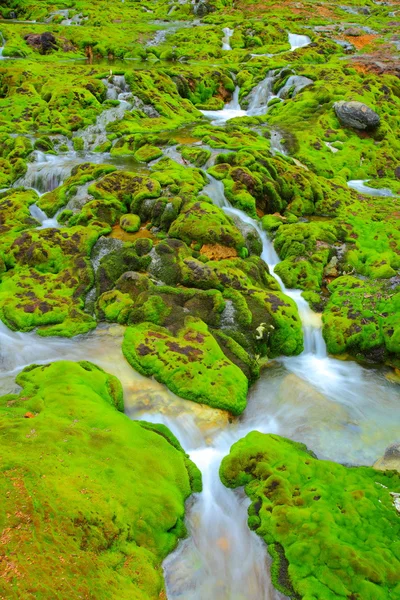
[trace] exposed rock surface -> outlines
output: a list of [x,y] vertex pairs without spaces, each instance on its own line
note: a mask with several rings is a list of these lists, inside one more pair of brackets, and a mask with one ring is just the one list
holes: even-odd
[[337,116],[343,125],[355,128],[355,129],[364,130],[373,129],[380,125],[380,118],[378,114],[369,107],[361,102],[351,101],[349,102],[345,101],[342,101],[335,103],[334,108]]

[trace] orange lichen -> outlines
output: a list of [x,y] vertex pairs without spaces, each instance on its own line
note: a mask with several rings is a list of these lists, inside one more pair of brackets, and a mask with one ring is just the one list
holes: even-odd
[[199,252],[212,260],[220,260],[232,258],[237,257],[237,251],[233,248],[217,244],[212,245],[210,244],[204,244]]

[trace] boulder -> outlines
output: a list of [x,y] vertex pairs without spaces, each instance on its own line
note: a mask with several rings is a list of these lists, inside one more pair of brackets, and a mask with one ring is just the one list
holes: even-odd
[[24,38],[28,45],[29,45],[36,50],[38,50],[40,54],[47,54],[54,50],[57,50],[57,42],[54,36],[51,32],[45,32],[41,34],[27,34]]
[[334,108],[336,115],[342,124],[343,125],[360,130],[375,129],[380,123],[380,118],[378,114],[366,105],[357,101],[339,101],[334,104]]
[[394,443],[387,447],[383,456],[374,463],[373,468],[379,470],[385,471],[386,470],[396,470],[400,472],[400,442]]

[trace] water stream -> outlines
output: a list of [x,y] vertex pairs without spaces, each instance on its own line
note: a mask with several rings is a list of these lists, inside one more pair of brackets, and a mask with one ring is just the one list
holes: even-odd
[[3,55],[4,48],[5,44],[5,40],[1,32],[0,33],[0,60],[5,59],[5,57]]
[[[320,316],[313,312],[298,290],[286,289],[274,269],[279,260],[272,243],[258,221],[230,205],[225,196],[223,183],[208,175],[208,183],[203,190],[222,210],[256,229],[262,241],[262,257],[283,290],[298,306],[304,333],[304,352],[298,357],[283,358],[272,363],[249,393],[248,406],[241,418],[228,418],[226,414],[177,397],[153,380],[142,377],[129,366],[122,355],[121,346],[124,328],[116,325],[98,327],[95,331],[72,339],[58,338],[42,338],[34,333],[11,332],[0,322],[0,393],[15,391],[14,376],[27,365],[64,359],[92,361],[118,377],[124,386],[125,410],[129,417],[164,423],[173,431],[203,473],[203,492],[190,499],[187,506],[187,524],[189,535],[164,562],[168,600],[278,600],[285,597],[272,588],[265,545],[259,537],[248,529],[246,509],[248,502],[242,491],[227,490],[219,480],[218,471],[221,460],[234,442],[253,429],[280,434],[308,444],[320,457],[351,464],[371,464],[383,453],[386,446],[397,439],[400,408],[397,388],[386,380],[382,371],[365,369],[353,362],[344,362],[328,357],[322,333]],[[69,159],[76,161],[77,156],[38,154],[19,184],[38,189],[59,185],[70,173]],[[241,116],[267,106],[272,89],[269,74],[252,97],[248,111],[241,110],[238,87],[231,101],[222,111],[203,111],[211,122],[220,125],[233,116]],[[93,148],[105,131],[108,118],[98,120],[92,131],[81,134],[87,149]],[[58,226],[33,204],[30,212],[45,227]],[[81,154],[82,162],[93,159],[87,150]],[[178,154],[175,146],[169,155],[176,160]],[[39,183],[47,168],[46,185]]]
[[291,51],[294,51],[298,49],[306,46],[310,44],[311,40],[308,36],[289,33],[288,35],[289,37],[289,42],[291,47]]
[[230,27],[227,27],[223,28],[224,37],[222,39],[222,49],[225,50],[232,50],[231,46],[230,45],[230,39],[232,36],[234,32],[234,30],[229,28]]

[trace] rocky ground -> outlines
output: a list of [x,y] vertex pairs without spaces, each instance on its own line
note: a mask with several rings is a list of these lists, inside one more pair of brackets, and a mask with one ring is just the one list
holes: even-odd
[[[287,288],[296,288],[322,318],[324,337],[329,354],[386,369],[393,381],[400,377],[400,80],[400,1],[296,2],[221,0],[133,2],[5,0],[0,8],[0,319],[10,330],[67,337],[85,334],[105,322],[126,326],[122,350],[127,361],[140,373],[158,380],[180,397],[237,415],[245,410],[248,390],[270,359],[301,354],[305,345],[298,306],[273,276],[264,259],[262,235],[268,234],[280,259],[274,270]],[[118,384],[91,364],[54,365],[27,369],[18,376],[21,394],[2,397],[4,442],[14,453],[3,471],[6,500],[25,515],[24,532],[40,523],[42,539],[32,542],[10,525],[8,503],[2,513],[5,541],[11,554],[43,551],[47,570],[60,569],[50,540],[65,547],[72,558],[60,571],[69,587],[74,573],[79,572],[79,591],[60,587],[59,592],[70,598],[163,598],[160,563],[183,533],[184,498],[200,489],[199,474],[167,432],[133,423],[112,409]],[[384,532],[376,543],[391,566],[377,576],[365,557],[352,556],[353,586],[323,569],[297,571],[299,549],[267,527],[269,508],[262,499],[263,520],[254,508],[250,521],[284,565],[274,578],[292,598],[400,598],[399,582]],[[29,560],[18,565],[2,554],[5,597],[51,597],[29,573]],[[125,505],[124,496],[148,503],[148,489],[157,488],[144,533],[126,530],[143,509]],[[56,452],[60,463],[71,461],[67,491],[60,488],[61,472],[49,478],[48,452]],[[59,448],[75,416],[82,425],[71,454]],[[95,518],[89,510],[78,479],[93,477],[96,483],[91,498],[98,511]],[[134,455],[139,470],[126,480],[127,463],[114,452],[119,444]],[[230,486],[246,484],[251,479],[229,465],[222,474]],[[98,464],[95,476],[82,463],[85,453],[78,440],[89,445]],[[153,480],[140,478],[147,469],[145,447],[155,447]],[[92,433],[108,419],[124,439]],[[258,229],[222,207],[221,198],[256,222]],[[93,596],[90,582],[96,569],[103,571],[102,590]],[[253,508],[258,450],[250,460],[245,451],[243,461],[251,460]],[[58,521],[58,503],[71,502],[71,511]],[[114,484],[118,491],[113,508],[103,506]],[[379,478],[394,491],[398,481],[394,474]],[[318,482],[334,476],[317,464]],[[288,33],[308,38],[296,49]],[[112,571],[118,573],[111,595],[106,595]],[[114,457],[112,469],[105,470],[103,453]],[[357,576],[367,578],[374,590],[359,585]],[[360,474],[371,487],[372,470]],[[232,111],[230,120],[220,118],[224,107]],[[23,458],[34,442],[29,465]],[[330,596],[322,594],[320,584],[330,587]],[[77,524],[85,540],[74,538]],[[23,417],[35,416],[35,429]],[[355,494],[346,503],[359,502]]]

